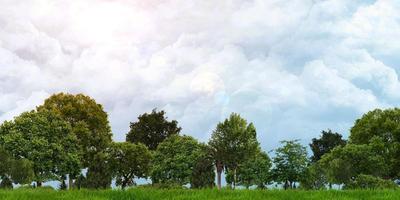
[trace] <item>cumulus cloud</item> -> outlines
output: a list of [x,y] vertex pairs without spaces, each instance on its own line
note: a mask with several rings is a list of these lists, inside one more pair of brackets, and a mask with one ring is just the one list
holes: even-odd
[[400,45],[396,40],[400,35],[399,4],[395,1],[296,0],[284,1],[241,0],[217,1],[160,0],[139,1],[113,0],[64,1],[36,0],[27,2],[20,0],[2,0],[0,6],[0,121],[7,120],[25,110],[32,109],[53,93],[62,91],[88,94],[104,105],[109,114],[115,140],[124,140],[130,121],[136,120],[137,116],[154,108],[165,109],[170,117],[179,121],[184,133],[196,136],[202,141],[206,141],[217,123],[233,112],[238,112],[256,125],[261,143],[265,149],[273,149],[281,139],[302,138],[304,142],[318,135],[320,130],[330,128],[346,135],[354,120],[364,112],[377,107],[397,106],[400,99],[400,83],[398,79],[398,53]]

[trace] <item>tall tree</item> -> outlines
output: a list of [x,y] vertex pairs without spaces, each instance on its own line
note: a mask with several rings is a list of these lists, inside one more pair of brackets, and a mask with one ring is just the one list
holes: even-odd
[[342,139],[342,135],[339,135],[341,134],[335,132],[335,133],[330,130],[327,131],[323,130],[321,135],[320,138],[313,138],[311,143],[309,145],[313,153],[313,155],[310,159],[314,162],[316,162],[321,159],[322,155],[326,154],[324,153],[329,153],[332,149],[338,146],[342,146],[346,145],[347,141]]
[[110,149],[111,164],[111,168],[113,172],[116,179],[116,185],[121,186],[122,189],[135,184],[134,178],[147,178],[150,172],[150,166],[152,155],[148,148],[142,144],[134,144],[126,142],[119,143],[114,143]]
[[8,151],[17,159],[27,159],[33,162],[34,179],[37,183],[37,186],[41,186],[42,182],[53,179],[58,179],[66,173],[75,173],[80,170],[79,153],[78,148],[76,144],[77,140],[71,129],[69,123],[63,120],[57,115],[49,111],[32,112],[26,112],[17,117],[11,122],[4,122],[0,128],[0,142],[4,147]]
[[277,182],[284,183],[284,189],[293,188],[295,187],[295,183],[301,180],[305,173],[307,168],[307,163],[308,163],[306,147],[302,146],[296,139],[291,141],[281,141],[282,147],[277,148],[275,151],[275,156],[273,160],[274,165],[273,172],[275,178]]
[[151,176],[153,183],[160,184],[173,184],[182,186],[189,183],[192,179],[193,170],[197,162],[197,160],[201,155],[201,146],[194,137],[186,136],[174,135],[169,137],[160,144],[154,154],[153,165],[152,169]]
[[139,116],[137,122],[132,122],[130,125],[130,130],[127,134],[126,141],[134,143],[142,143],[146,145],[150,150],[155,150],[159,144],[163,141],[168,137],[172,135],[178,134],[182,128],[178,127],[178,123],[176,120],[168,121],[165,111],[158,111],[155,109],[150,113],[145,113]]
[[232,170],[233,174],[233,185],[235,188],[236,182],[236,171],[239,164],[245,161],[246,158],[251,156],[255,154],[259,145],[257,141],[256,134],[256,129],[252,123],[248,124],[246,120],[241,118],[240,114],[232,113],[228,119],[221,123],[219,123],[213,133],[209,142],[209,146],[213,149],[215,162],[217,171],[217,183],[219,190],[221,187],[221,175],[224,169],[228,169]]
[[355,124],[351,129],[350,138],[349,142],[353,144],[370,144],[374,139],[378,137],[382,142],[383,140],[385,150],[380,154],[385,160],[385,162],[389,168],[388,173],[386,178],[399,179],[400,177],[400,111],[399,107],[392,109],[388,109],[384,110],[378,109],[371,111],[363,115],[362,118],[356,120]]
[[[100,169],[98,164],[99,160],[95,160],[93,159],[103,157],[104,151],[108,148],[112,141],[111,136],[112,136],[111,129],[109,125],[108,117],[101,104],[96,103],[96,101],[88,96],[81,94],[74,95],[63,93],[58,94],[55,94],[45,100],[45,103],[37,108],[39,111],[44,110],[48,110],[55,113],[60,116],[72,126],[73,132],[76,136],[78,140],[78,144],[82,151],[82,157],[81,161],[84,167],[87,167],[89,172],[96,169],[101,171],[90,173],[93,174],[97,174],[106,169]],[[72,174],[69,179],[70,181],[69,185],[72,186],[72,180],[79,174]],[[90,176],[90,178],[99,179],[106,178],[103,176]],[[93,183],[107,182],[107,180],[92,180]]]

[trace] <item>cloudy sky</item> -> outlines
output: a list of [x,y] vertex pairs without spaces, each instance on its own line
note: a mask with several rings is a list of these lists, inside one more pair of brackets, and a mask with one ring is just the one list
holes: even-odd
[[331,129],[347,136],[353,121],[370,109],[400,106],[400,84],[398,76],[400,72],[400,2],[396,0],[221,0],[85,0],[56,1],[52,0],[0,0],[0,121],[8,120],[22,112],[33,108],[50,95],[57,92],[84,93],[91,96],[104,106],[109,115],[115,141],[123,141],[131,120],[135,121],[138,115],[156,108],[166,110],[170,119],[177,119],[182,127],[185,134],[192,135],[206,142],[216,124],[235,111],[256,124],[260,141],[265,150],[269,150],[277,146],[279,141],[285,139],[301,139],[305,145],[323,129]]

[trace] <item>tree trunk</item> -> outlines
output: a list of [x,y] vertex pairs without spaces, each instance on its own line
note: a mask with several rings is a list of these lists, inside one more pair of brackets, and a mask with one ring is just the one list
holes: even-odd
[[69,174],[68,181],[68,188],[70,191],[73,187],[73,180]]
[[234,176],[233,185],[233,189],[236,189],[237,177],[236,172],[236,168],[234,168]]
[[221,177],[223,169],[223,167],[221,163],[222,162],[217,161],[216,165],[217,171],[217,186],[219,191],[221,188]]

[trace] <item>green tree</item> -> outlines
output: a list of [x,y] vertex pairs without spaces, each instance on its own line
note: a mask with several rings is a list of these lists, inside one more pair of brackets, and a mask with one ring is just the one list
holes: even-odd
[[[109,125],[108,117],[101,104],[96,103],[96,101],[88,96],[81,94],[74,95],[63,93],[55,94],[45,100],[44,104],[37,108],[39,111],[44,110],[49,110],[60,116],[72,126],[73,132],[76,136],[78,140],[77,143],[79,145],[82,152],[81,160],[83,167],[88,168],[88,173],[93,174],[99,174],[107,169],[100,169],[99,166],[105,166],[103,165],[97,165],[99,161],[98,158],[103,157],[104,151],[108,148],[112,141],[111,137],[112,137],[111,129]],[[101,179],[106,178],[103,180],[87,180],[92,183],[101,183],[108,182],[108,177],[100,176],[88,176],[87,178]],[[69,183],[70,187],[72,184],[72,180],[76,178],[80,173],[74,174],[70,174]],[[100,171],[97,172],[89,172],[96,169]],[[99,184],[99,188],[105,186]]]
[[308,166],[304,176],[301,178],[300,183],[300,187],[304,189],[311,190],[317,190],[324,189],[326,184],[327,184],[327,179],[324,170],[321,166],[319,162],[312,162]]
[[156,150],[157,146],[168,137],[172,135],[179,134],[182,128],[178,127],[178,123],[176,120],[168,121],[164,111],[157,112],[155,108],[151,113],[145,113],[139,116],[137,122],[132,122],[130,125],[130,130],[127,134],[126,139],[127,142],[138,143],[142,143],[146,145],[150,150]]
[[0,149],[0,177],[2,181],[1,180],[0,188],[11,188],[13,187],[12,183],[19,184],[25,184],[30,183],[33,179],[34,173],[32,169],[32,163],[29,161],[25,159],[14,159],[5,149],[1,148]]
[[0,144],[17,159],[27,159],[31,161],[33,165],[34,179],[39,187],[41,186],[42,182],[54,179],[58,179],[66,173],[73,173],[79,170],[80,166],[79,159],[69,159],[79,157],[79,152],[76,143],[76,138],[74,134],[71,134],[72,130],[68,122],[64,121],[57,115],[48,111],[42,111],[40,112],[32,111],[30,112],[26,112],[17,117],[11,122],[4,122],[0,128]]
[[113,169],[111,167],[111,160],[110,153],[107,151],[102,151],[97,153],[96,153],[92,159],[91,158],[92,162],[86,174],[86,177],[82,185],[83,187],[91,189],[109,189],[111,186]]
[[322,135],[317,139],[318,138],[313,138],[311,143],[309,145],[314,155],[310,158],[312,162],[316,162],[321,159],[322,155],[326,154],[324,153],[329,153],[334,147],[346,145],[347,141],[342,139],[342,135],[338,134],[340,133],[335,133],[330,130],[326,131],[321,131]]
[[284,184],[284,189],[293,188],[295,187],[295,183],[301,180],[305,174],[307,167],[308,162],[307,155],[306,147],[302,146],[296,139],[291,141],[281,141],[282,147],[277,148],[275,151],[275,156],[273,160],[274,165],[273,172],[276,181]]
[[387,173],[387,169],[388,167],[385,163],[385,159],[379,155],[383,148],[383,144],[377,137],[371,144],[367,145],[368,144],[359,145],[353,144],[349,144],[343,147],[337,147],[333,149],[330,153],[324,155],[319,162],[324,170],[329,182],[339,184],[347,184],[361,174],[372,175],[372,176],[381,177]]
[[201,146],[194,137],[186,136],[174,135],[169,137],[160,144],[154,154],[153,165],[151,176],[153,183],[158,184],[173,184],[182,186],[189,183],[192,178],[193,170],[197,160],[201,155]]
[[134,144],[126,142],[120,143],[114,143],[110,149],[111,165],[116,181],[117,186],[121,186],[123,190],[128,186],[134,185],[134,178],[147,178],[150,171],[152,155],[148,148],[142,144]]
[[260,150],[256,153],[256,154],[242,163],[238,166],[237,177],[239,186],[240,185],[242,185],[248,188],[253,185],[255,185],[260,189],[264,189],[270,183],[271,179],[271,168],[272,164],[271,160],[268,155]]
[[384,159],[389,168],[386,177],[389,178],[396,179],[400,178],[400,113],[400,109],[396,108],[392,109],[388,109],[384,110],[378,109],[371,111],[363,115],[362,118],[356,120],[355,125],[351,128],[350,139],[349,143],[358,144],[370,144],[373,139],[377,137],[383,141],[384,145],[384,150],[381,155]]
[[215,181],[214,160],[212,155],[212,151],[209,147],[208,145],[201,145],[200,155],[197,158],[194,165],[192,173],[190,182],[192,188],[211,188],[215,185]]
[[221,123],[219,123],[213,133],[209,142],[209,146],[213,149],[216,168],[217,170],[217,183],[219,190],[221,187],[221,175],[224,169],[228,169],[232,171],[233,175],[233,188],[236,184],[236,170],[240,163],[244,162],[246,158],[250,157],[255,154],[259,145],[257,141],[256,134],[256,129],[252,123],[248,124],[246,120],[241,118],[240,114],[232,113],[228,119]]

